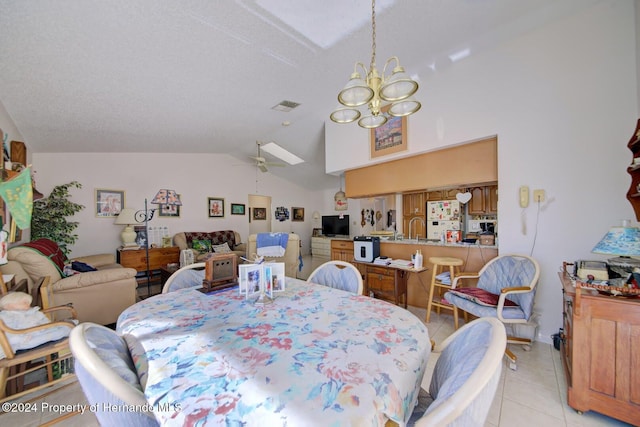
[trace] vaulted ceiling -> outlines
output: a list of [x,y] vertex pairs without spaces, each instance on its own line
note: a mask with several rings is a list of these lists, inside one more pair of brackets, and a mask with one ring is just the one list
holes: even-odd
[[[256,155],[256,141],[274,141],[306,161],[298,165],[268,169],[272,173],[312,190],[336,187],[336,178],[324,173],[324,123],[337,104],[336,93],[344,86],[357,60],[369,65],[371,53],[371,3],[366,0],[237,0],[233,1],[187,0],[72,0],[46,1],[0,0],[0,99],[33,152],[108,152],[227,153],[238,158],[239,167],[254,168],[249,157]],[[389,56],[398,56],[409,74],[420,80],[419,101],[428,103],[429,77],[443,66],[452,64],[449,55],[468,49],[472,56],[558,15],[568,13],[594,1],[578,0],[377,0],[377,65],[380,70]],[[301,104],[289,113],[272,109],[284,100]],[[262,154],[269,161],[275,161],[269,154]]]

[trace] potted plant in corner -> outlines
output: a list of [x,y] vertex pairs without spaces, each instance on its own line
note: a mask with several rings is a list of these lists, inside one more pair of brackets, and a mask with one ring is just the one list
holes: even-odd
[[69,200],[70,194],[70,188],[82,188],[82,185],[76,181],[54,187],[48,196],[33,202],[33,210],[31,224],[31,239],[34,240],[41,238],[46,238],[56,242],[64,254],[68,257],[70,252],[67,246],[72,245],[76,242],[78,235],[73,232],[78,226],[78,222],[66,220],[67,218],[82,210],[85,206],[73,202]]

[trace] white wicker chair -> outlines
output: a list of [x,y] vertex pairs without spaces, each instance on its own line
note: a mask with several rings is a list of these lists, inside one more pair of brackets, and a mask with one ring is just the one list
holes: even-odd
[[315,283],[351,292],[358,295],[363,295],[363,281],[362,276],[358,269],[352,264],[347,262],[335,260],[326,262],[315,269],[307,279],[307,283]]
[[480,318],[461,327],[434,349],[434,353],[440,353],[434,369],[430,384],[428,397],[421,398],[409,424],[424,410],[428,400],[433,399],[424,412],[415,422],[415,427],[442,426],[479,427],[484,426],[490,407],[495,395],[501,372],[503,355],[506,347],[506,332],[503,324],[497,318]]

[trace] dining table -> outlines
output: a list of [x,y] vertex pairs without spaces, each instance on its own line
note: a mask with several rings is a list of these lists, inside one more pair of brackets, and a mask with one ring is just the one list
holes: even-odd
[[401,426],[406,425],[416,404],[431,348],[427,327],[414,314],[403,308],[381,300],[287,277],[285,290],[274,294],[271,304],[257,305],[234,287],[208,294],[193,288],[153,296],[127,308],[119,317],[116,328],[127,343],[145,395],[160,425],[173,426],[237,425],[250,426],[384,426],[389,419]]

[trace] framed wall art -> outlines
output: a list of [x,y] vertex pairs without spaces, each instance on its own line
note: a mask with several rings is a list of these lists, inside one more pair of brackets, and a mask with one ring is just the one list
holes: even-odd
[[[370,150],[370,157],[374,158],[391,154],[407,150],[407,118],[406,117],[389,117],[388,121],[384,125],[377,128],[371,129],[370,140],[371,149]],[[388,107],[382,109],[384,113]]]
[[220,198],[208,197],[208,216],[215,218],[220,218],[224,217],[224,199]]
[[161,217],[180,217],[180,210],[181,206],[177,205],[160,205],[158,212],[160,212],[157,214]]
[[95,189],[95,213],[96,217],[115,217],[118,215],[125,204],[125,192],[120,190],[100,189]]
[[245,204],[241,204],[231,203],[231,214],[234,215],[245,215]]
[[292,216],[292,221],[304,221],[304,208],[300,207],[292,207],[293,217]]
[[256,220],[266,220],[266,208],[254,207],[253,210],[253,219]]

